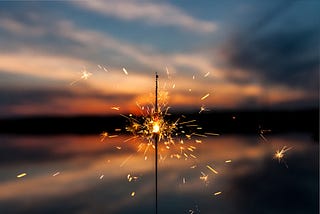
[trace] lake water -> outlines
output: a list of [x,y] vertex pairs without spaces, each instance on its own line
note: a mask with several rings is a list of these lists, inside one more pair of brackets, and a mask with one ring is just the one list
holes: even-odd
[[[319,144],[306,134],[285,134],[281,135],[269,135],[267,142],[255,135],[229,135],[203,138],[198,142],[185,140],[183,145],[179,143],[169,149],[161,146],[159,150],[161,155],[158,167],[158,213],[182,213],[253,214],[318,213],[319,187]],[[155,213],[155,195],[154,150],[151,146],[147,151],[145,144],[135,141],[124,142],[128,137],[107,138],[101,143],[99,135],[83,136],[66,135],[56,136],[26,136],[0,135],[0,213]],[[274,158],[275,151],[284,147],[290,148],[280,162]]]

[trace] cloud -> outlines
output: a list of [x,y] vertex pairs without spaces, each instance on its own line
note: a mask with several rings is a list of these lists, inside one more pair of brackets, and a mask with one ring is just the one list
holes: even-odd
[[109,17],[110,16],[115,17],[122,20],[129,21],[141,21],[147,23],[156,25],[169,26],[173,26],[192,31],[203,33],[210,33],[216,30],[217,27],[215,23],[207,21],[200,20],[192,17],[181,10],[169,4],[154,2],[147,1],[129,0],[122,1],[112,0],[106,1],[76,1],[70,2],[79,7],[96,12]]
[[[315,24],[314,18],[318,18],[312,9],[312,5],[294,2],[298,4],[282,4],[275,9],[264,14],[253,21],[249,21],[251,28],[243,28],[235,32],[227,41],[219,51],[226,73],[226,77],[235,84],[245,85],[251,83],[259,84],[267,91],[272,89],[286,89],[287,93],[291,91],[303,91],[305,95],[315,103],[318,98],[319,76],[318,70],[319,68],[319,31]],[[310,11],[308,15],[301,14],[301,10],[306,11]]]
[[319,61],[318,55],[316,50],[318,33],[316,30],[308,30],[310,31],[292,32],[282,32],[276,33],[266,36],[256,36],[249,41],[243,40],[244,36],[243,35],[230,41],[227,51],[227,59],[234,68],[245,70],[253,75],[258,75],[267,83],[271,83],[287,85],[302,88],[307,88],[311,90],[315,90],[317,83],[317,77]]

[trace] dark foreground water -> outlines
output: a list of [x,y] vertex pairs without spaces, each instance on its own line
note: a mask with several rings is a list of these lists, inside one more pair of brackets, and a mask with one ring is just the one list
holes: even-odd
[[[170,213],[265,214],[302,214],[318,214],[319,186],[319,144],[311,139],[309,135],[299,134],[269,136],[267,143],[257,136],[228,135],[201,139],[203,143],[185,142],[183,150],[177,145],[169,150],[163,147],[160,148],[161,158],[159,165],[158,186],[158,203],[159,213]],[[9,136],[1,135],[0,140],[0,213],[141,213],[155,213],[154,160],[153,149],[146,150],[144,144],[137,153],[139,142],[123,142],[127,137],[107,138],[105,142],[100,142],[99,136]],[[279,162],[273,158],[275,151],[284,147],[292,147],[285,155],[283,161]],[[174,153],[181,154],[180,159],[169,157]],[[16,177],[23,173],[27,173],[22,178]],[[213,172],[209,167],[213,168],[217,173]],[[194,151],[190,157],[191,149]]]

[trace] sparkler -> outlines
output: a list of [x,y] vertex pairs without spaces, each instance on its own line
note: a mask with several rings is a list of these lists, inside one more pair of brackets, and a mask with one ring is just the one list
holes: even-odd
[[[196,150],[195,146],[185,144],[183,138],[190,140],[194,136],[198,138],[201,137],[206,137],[206,135],[197,133],[197,131],[203,129],[196,124],[197,120],[187,120],[184,115],[180,116],[178,119],[170,121],[167,117],[171,114],[168,113],[170,107],[167,106],[166,97],[167,99],[167,93],[158,94],[158,76],[156,72],[155,99],[154,104],[147,106],[141,106],[137,103],[141,113],[140,118],[131,114],[129,116],[123,115],[128,121],[129,124],[126,127],[126,131],[131,132],[135,136],[125,141],[134,140],[138,138],[146,141],[146,143],[139,143],[138,151],[144,150],[145,159],[147,159],[147,153],[150,148],[155,149],[155,176],[156,208],[156,214],[158,211],[158,166],[159,160],[165,160],[168,155],[166,154],[159,154],[159,146],[163,147],[160,148],[161,153],[167,153],[170,151],[174,151],[169,157],[178,159],[182,158],[186,159],[191,158],[198,158],[192,153]],[[203,141],[196,139],[190,142],[198,144]],[[206,99],[209,95],[208,93],[202,97],[202,100]],[[183,182],[185,183],[186,179],[184,177]],[[177,138],[181,138],[177,141],[175,139]],[[159,142],[163,142],[161,146]],[[172,148],[178,149],[175,151]],[[205,110],[203,106],[203,111]],[[207,133],[210,134],[214,133]]]

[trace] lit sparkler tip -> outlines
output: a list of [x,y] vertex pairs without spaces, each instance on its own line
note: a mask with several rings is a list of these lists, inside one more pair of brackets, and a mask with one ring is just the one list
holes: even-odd
[[17,178],[21,178],[27,175],[27,173],[20,173],[22,174],[18,174],[17,177]]

